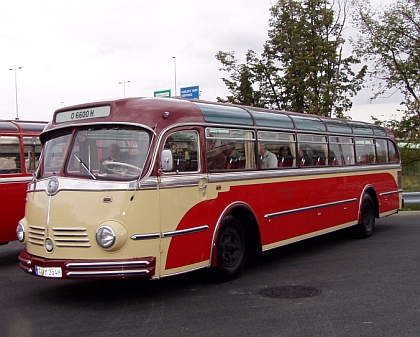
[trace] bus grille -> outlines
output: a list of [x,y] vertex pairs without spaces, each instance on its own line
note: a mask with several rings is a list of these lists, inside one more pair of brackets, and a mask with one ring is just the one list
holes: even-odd
[[[72,228],[56,227],[52,229],[52,236],[56,246],[59,247],[66,247],[89,248],[90,246],[90,241],[87,233],[85,228]],[[34,226],[29,226],[28,242],[35,245],[43,246],[46,235],[46,229],[42,227]]]
[[45,232],[45,228],[36,226],[29,226],[28,237],[28,242],[33,244],[42,246],[44,242]]
[[65,228],[61,227],[59,228],[57,227],[52,229],[55,243],[57,247],[67,247],[88,248],[90,247],[90,243],[87,232],[86,233],[86,228]]

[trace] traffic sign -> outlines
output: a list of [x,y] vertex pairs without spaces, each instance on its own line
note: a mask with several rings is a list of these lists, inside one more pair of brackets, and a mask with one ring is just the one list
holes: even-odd
[[199,86],[192,86],[190,87],[181,88],[180,93],[181,91],[181,98],[199,99]]
[[171,89],[166,89],[168,90],[155,91],[154,93],[154,97],[171,97]]

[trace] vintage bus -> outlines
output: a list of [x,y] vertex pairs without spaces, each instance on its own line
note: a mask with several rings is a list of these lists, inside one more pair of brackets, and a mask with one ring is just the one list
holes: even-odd
[[43,277],[70,279],[144,277],[156,279],[209,267],[220,280],[233,279],[241,273],[248,254],[254,251],[261,252],[354,225],[361,237],[371,236],[376,218],[396,213],[402,206],[401,163],[394,135],[388,130],[372,124],[293,113],[191,100],[163,98],[127,98],[119,100],[79,105],[56,110],[52,120],[41,135],[43,150],[36,176],[28,188],[25,216],[18,224],[17,236],[26,247],[19,256],[19,266],[29,274]]
[[13,120],[0,120],[0,203],[1,207],[0,226],[0,244],[5,244],[16,239],[16,227],[20,219],[24,216],[26,191],[27,186],[31,179],[38,163],[41,150],[41,144],[39,139],[39,135],[47,124],[46,122],[37,122]]

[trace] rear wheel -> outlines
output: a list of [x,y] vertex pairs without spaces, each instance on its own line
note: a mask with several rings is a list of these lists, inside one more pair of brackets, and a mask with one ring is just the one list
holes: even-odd
[[228,215],[224,219],[219,232],[217,240],[217,266],[214,270],[218,279],[221,281],[237,278],[241,273],[245,263],[247,250],[246,247],[244,231],[239,221],[234,216]]
[[375,210],[374,203],[371,196],[369,194],[365,194],[362,201],[361,216],[361,223],[357,226],[358,232],[359,237],[366,238],[372,235],[374,229],[375,221]]

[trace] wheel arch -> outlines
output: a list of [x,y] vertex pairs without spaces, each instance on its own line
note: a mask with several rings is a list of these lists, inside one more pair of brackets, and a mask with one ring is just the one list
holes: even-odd
[[261,237],[258,222],[255,213],[252,209],[247,203],[243,202],[236,202],[227,206],[218,218],[213,235],[211,244],[211,248],[210,259],[211,257],[210,266],[217,266],[217,255],[216,244],[221,224],[226,216],[231,215],[238,219],[242,226],[244,230],[244,232],[247,248],[251,251],[261,252],[262,250]]
[[358,224],[362,223],[362,208],[363,198],[365,194],[368,194],[372,199],[374,204],[374,208],[375,218],[379,218],[379,202],[376,190],[374,188],[372,185],[366,185],[362,192],[360,196],[358,216]]

